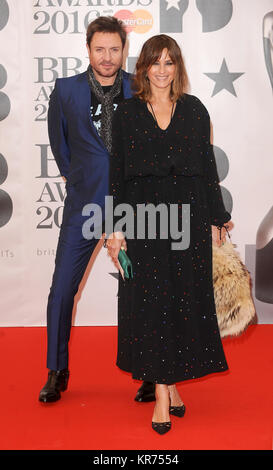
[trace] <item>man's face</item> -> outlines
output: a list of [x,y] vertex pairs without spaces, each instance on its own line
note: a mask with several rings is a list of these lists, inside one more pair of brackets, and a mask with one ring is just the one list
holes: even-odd
[[96,32],[93,36],[90,43],[90,47],[87,45],[90,63],[92,67],[95,76],[98,81],[103,84],[113,84],[117,73],[122,64],[123,55],[122,42],[118,33],[112,33]]

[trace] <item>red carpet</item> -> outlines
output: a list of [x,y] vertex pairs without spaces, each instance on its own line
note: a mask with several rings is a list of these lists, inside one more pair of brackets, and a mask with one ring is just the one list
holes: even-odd
[[0,396],[1,408],[1,450],[119,450],[123,449],[160,450],[272,450],[273,406],[272,393],[273,371],[273,325],[251,326],[241,338],[224,340],[224,347],[230,370],[222,374],[215,374],[205,378],[179,384],[179,390],[187,408],[184,419],[172,417],[172,430],[164,436],[157,435],[150,426],[154,403],[140,404],[133,400],[140,383],[132,380],[129,374],[121,372],[115,365],[116,343],[116,327],[73,327],[70,348],[70,364],[71,376],[68,390],[62,394],[61,401],[47,405],[38,402],[38,395],[47,378],[47,370],[45,366],[46,328],[0,328],[1,386]]

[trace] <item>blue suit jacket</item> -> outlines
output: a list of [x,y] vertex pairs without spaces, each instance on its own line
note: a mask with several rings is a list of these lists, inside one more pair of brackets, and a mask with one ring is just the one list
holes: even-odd
[[[67,179],[66,190],[67,190],[66,209],[81,211],[85,204],[92,202],[104,207],[104,197],[109,194],[109,154],[92,121],[90,112],[91,96],[89,85],[87,79],[87,72],[74,76],[56,80],[55,87],[50,97],[48,115],[48,129],[50,145],[61,175]],[[124,98],[132,97],[131,86],[131,75],[123,70],[123,90]]]

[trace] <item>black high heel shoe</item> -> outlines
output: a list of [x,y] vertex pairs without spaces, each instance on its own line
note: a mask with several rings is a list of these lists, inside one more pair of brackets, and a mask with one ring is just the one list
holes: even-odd
[[155,383],[144,381],[143,383],[137,392],[135,399],[135,401],[140,402],[149,402],[154,401],[156,400],[155,395]]
[[169,409],[169,413],[175,416],[179,417],[183,417],[186,409],[184,404],[181,406],[170,406]]
[[162,435],[170,431],[171,427],[171,422],[153,422],[152,420],[152,426],[153,430],[157,432],[158,434]]
[[[171,427],[171,421],[165,422],[156,422],[152,421],[152,426],[153,430],[157,432],[158,434],[162,435],[170,431]],[[169,402],[170,404],[170,400],[169,398]]]

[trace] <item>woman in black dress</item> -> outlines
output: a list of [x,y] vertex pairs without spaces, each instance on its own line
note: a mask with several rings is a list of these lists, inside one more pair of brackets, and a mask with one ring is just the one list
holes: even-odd
[[[136,66],[134,97],[121,103],[115,113],[113,125],[113,148],[110,160],[110,193],[113,197],[114,209],[120,204],[129,204],[132,208],[131,218],[126,227],[116,228],[107,241],[108,253],[118,267],[118,254],[121,247],[125,248],[133,266],[133,278],[128,280],[119,275],[118,306],[118,345],[117,364],[122,370],[131,372],[133,379],[155,383],[156,402],[152,419],[152,428],[162,435],[171,428],[170,415],[184,416],[185,406],[174,383],[228,370],[223,350],[216,317],[212,279],[212,236],[225,241],[225,231],[220,228],[230,220],[230,215],[224,208],[210,136],[210,120],[208,112],[198,98],[185,93],[187,77],[180,49],[175,40],[165,35],[158,35],[150,39],[144,44]],[[177,215],[176,226],[183,235],[181,244],[175,249],[170,213],[168,226],[162,229],[159,210],[155,218],[140,216],[139,205],[147,208],[146,204],[171,209],[171,204],[176,205]],[[142,222],[145,228],[145,235],[140,235]],[[182,205],[190,210],[182,213]],[[115,216],[114,225],[121,217]],[[185,240],[190,233],[189,243]],[[153,236],[149,230],[154,230]]]

